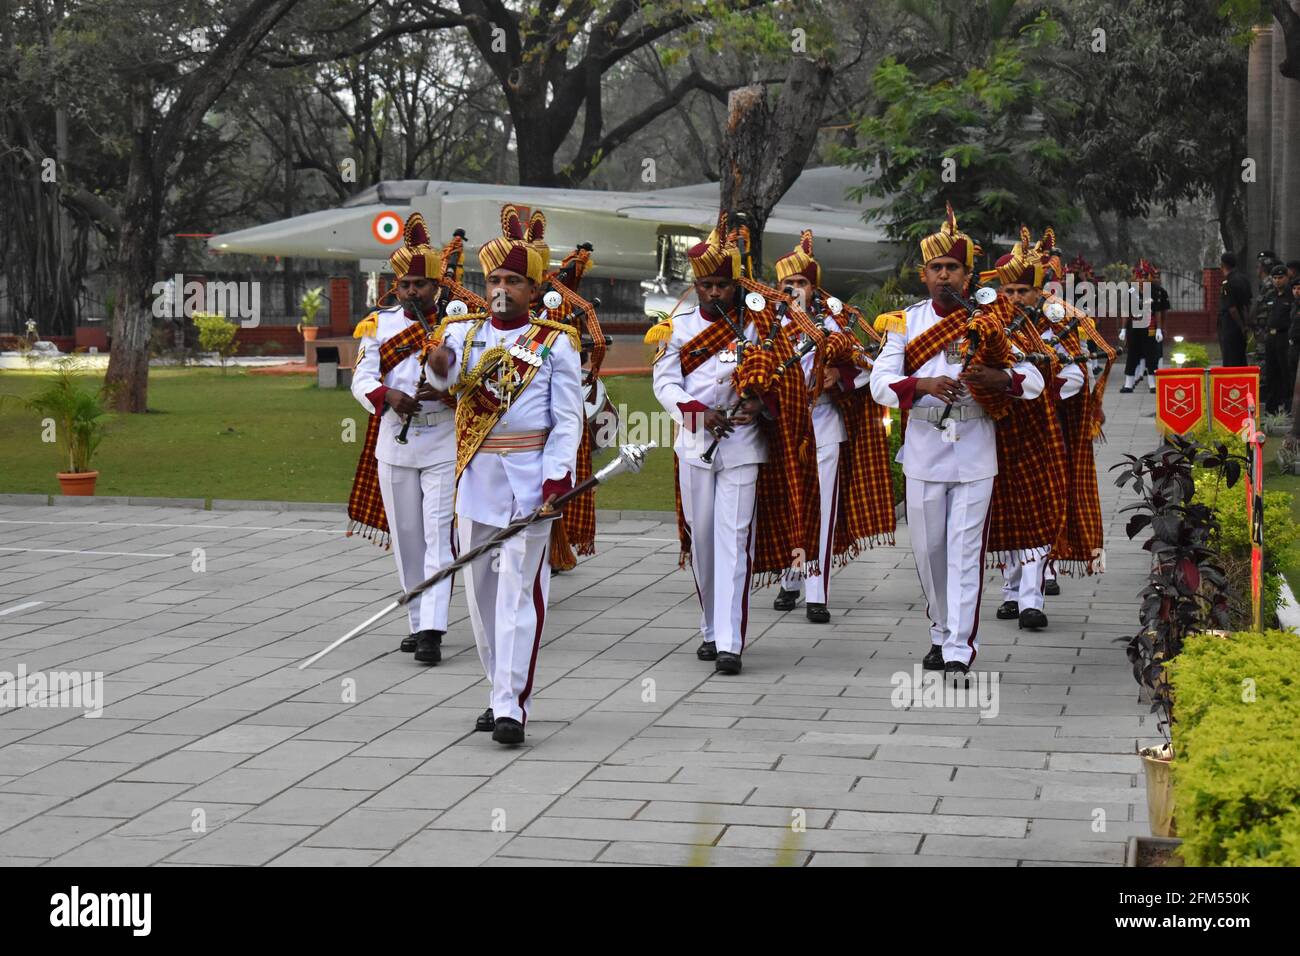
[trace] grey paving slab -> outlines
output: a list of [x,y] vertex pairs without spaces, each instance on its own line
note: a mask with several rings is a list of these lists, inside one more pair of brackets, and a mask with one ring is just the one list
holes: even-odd
[[[394,587],[392,558],[344,538],[337,507],[227,502],[208,512],[179,501],[84,502],[0,495],[0,527],[21,533],[25,546],[69,552],[0,555],[0,608],[41,601],[0,621],[0,668],[95,670],[105,673],[104,716],[86,721],[78,711],[21,707],[0,712],[0,863],[100,865],[751,865],[877,866],[1119,865],[1125,838],[1146,828],[1145,790],[1134,747],[1157,734],[1115,640],[1135,629],[1135,591],[1148,559],[1122,536],[1122,493],[1101,481],[1110,574],[1062,581],[1063,595],[1048,600],[1049,629],[1030,635],[994,618],[997,574],[987,576],[978,667],[998,677],[998,707],[897,705],[894,676],[911,674],[926,649],[924,609],[904,524],[896,547],[876,548],[836,574],[829,626],[772,610],[770,590],[752,596],[744,674],[722,679],[694,658],[699,612],[690,575],[677,570],[672,516],[646,512],[602,513],[597,557],[554,579],[526,746],[506,750],[471,729],[488,698],[459,586],[454,594],[443,665],[426,669],[396,650],[405,622],[390,620],[305,672],[294,665],[369,613]],[[1108,443],[1097,446],[1099,469],[1155,443],[1147,395],[1119,396],[1115,380],[1108,401]],[[206,549],[207,572],[191,572],[190,550]],[[175,555],[170,558],[121,558],[92,551]]]

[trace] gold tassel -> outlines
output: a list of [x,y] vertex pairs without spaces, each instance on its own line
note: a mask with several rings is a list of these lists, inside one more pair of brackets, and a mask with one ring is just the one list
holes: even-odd
[[660,346],[666,343],[671,337],[673,330],[672,321],[670,317],[650,327],[644,337],[645,344],[649,345]]
[[377,334],[377,313],[372,312],[359,322],[353,332],[353,337],[359,339],[365,337],[375,337]]
[[896,334],[906,334],[906,316],[904,311],[899,310],[879,314],[872,325],[877,334],[883,335],[888,332],[892,332]]

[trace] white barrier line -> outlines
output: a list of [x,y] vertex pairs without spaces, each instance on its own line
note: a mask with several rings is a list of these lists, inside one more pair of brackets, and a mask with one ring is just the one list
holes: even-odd
[[22,611],[26,609],[40,605],[44,603],[43,601],[31,601],[8,608],[0,611],[0,616],[4,616]]
[[23,519],[0,519],[0,524],[16,524],[20,523],[75,526],[165,528],[182,528],[196,530],[214,529],[219,530],[262,531],[277,531],[293,533],[312,533],[345,534],[345,529],[325,529],[263,526],[227,526],[207,524],[167,523],[132,523],[91,521],[87,522]]
[[103,556],[122,556],[160,558],[174,558],[176,554],[116,552],[88,550],[36,548],[0,547],[0,551],[32,552],[39,553],[88,555]]

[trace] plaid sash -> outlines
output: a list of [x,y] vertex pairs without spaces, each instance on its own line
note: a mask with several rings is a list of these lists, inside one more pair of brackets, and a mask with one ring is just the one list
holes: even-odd
[[1067,463],[1060,425],[1047,390],[1034,400],[1013,399],[1009,412],[998,422],[996,431],[998,470],[992,493],[990,526],[987,548],[990,568],[1005,565],[1012,558],[1027,563],[1045,555],[1058,538],[1065,516]]
[[[378,412],[370,416],[362,446],[349,498],[347,512],[349,520],[346,532],[347,538],[359,531],[363,537],[380,546],[389,547],[389,526],[384,509],[378,477],[377,461],[375,456],[381,416],[386,408],[380,408]],[[388,373],[421,346],[424,334],[419,322],[413,322],[406,328],[379,345],[380,366],[379,377],[382,382]]]
[[1094,453],[1092,425],[1095,419],[1094,406],[1098,399],[1085,385],[1080,393],[1058,403],[1058,408],[1067,462],[1067,497],[1069,509],[1053,549],[1053,556],[1058,568],[1068,574],[1092,574],[1097,571],[1103,542],[1103,526]]
[[839,470],[838,509],[834,532],[832,566],[837,569],[847,564],[865,548],[880,543],[894,544],[895,520],[894,488],[889,461],[889,439],[882,421],[887,409],[875,403],[866,387],[836,396],[846,429],[846,441],[841,445]]

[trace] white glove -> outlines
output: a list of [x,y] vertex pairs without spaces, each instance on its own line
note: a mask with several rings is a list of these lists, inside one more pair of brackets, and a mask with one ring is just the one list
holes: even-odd
[[1122,343],[1126,340],[1126,328],[1121,328],[1118,335],[1118,340]]
[[1155,332],[1155,340],[1158,344],[1163,342],[1163,329],[1157,328]]

